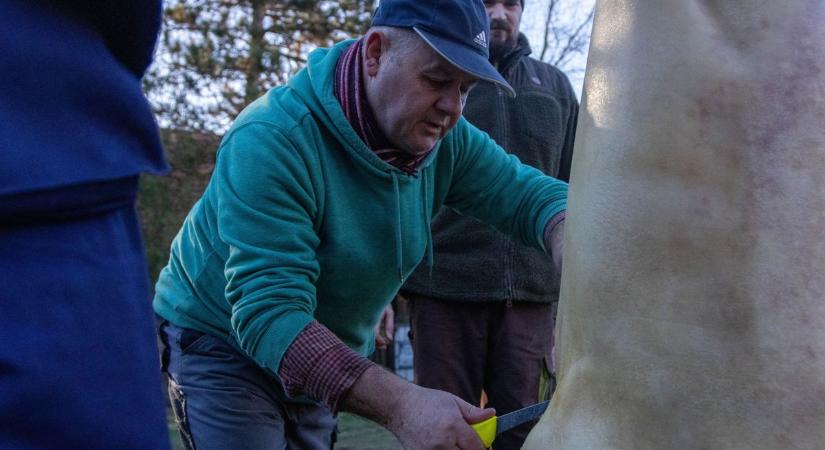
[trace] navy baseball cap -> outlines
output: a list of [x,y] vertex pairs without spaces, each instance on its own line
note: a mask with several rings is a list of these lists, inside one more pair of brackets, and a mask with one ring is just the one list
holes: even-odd
[[373,15],[372,26],[387,26],[401,28],[411,28],[434,50],[452,64],[463,71],[481,79],[498,84],[506,90],[511,96],[515,96],[515,92],[489,61],[489,21],[482,0],[380,0],[379,6]]

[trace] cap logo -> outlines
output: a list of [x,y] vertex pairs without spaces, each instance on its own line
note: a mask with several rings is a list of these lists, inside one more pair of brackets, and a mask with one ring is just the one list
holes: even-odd
[[486,49],[487,47],[487,42],[486,35],[484,31],[483,31],[478,34],[477,34],[473,40],[476,44]]

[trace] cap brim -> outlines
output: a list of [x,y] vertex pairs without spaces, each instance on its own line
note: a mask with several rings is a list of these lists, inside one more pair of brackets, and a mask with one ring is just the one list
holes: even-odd
[[430,47],[446,60],[461,70],[483,80],[497,84],[507,91],[511,97],[515,97],[515,91],[499,73],[487,58],[464,46],[439,37],[417,27],[412,27]]

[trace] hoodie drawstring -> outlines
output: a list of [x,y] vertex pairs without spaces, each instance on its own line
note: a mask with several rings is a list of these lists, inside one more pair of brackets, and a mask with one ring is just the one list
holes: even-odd
[[[395,237],[396,249],[396,267],[400,282],[403,284],[405,280],[403,269],[403,252],[402,227],[400,189],[397,171],[391,170],[390,172],[392,179],[395,197],[396,215]],[[430,201],[428,187],[428,178],[423,176],[423,197],[424,204],[423,213],[423,217],[426,230],[426,255],[429,272],[429,276],[432,277],[434,261],[433,250],[433,242],[431,226]]]
[[396,203],[396,228],[395,232],[396,236],[396,252],[397,256],[396,258],[398,275],[401,283],[405,282],[403,274],[403,250],[401,228],[401,212],[400,193],[398,175],[395,170],[390,171],[392,178]]
[[434,263],[433,248],[433,242],[431,226],[431,217],[427,176],[423,174],[424,202],[424,221],[426,229],[427,238],[426,245],[426,254],[429,273],[429,277],[432,278],[433,267]]

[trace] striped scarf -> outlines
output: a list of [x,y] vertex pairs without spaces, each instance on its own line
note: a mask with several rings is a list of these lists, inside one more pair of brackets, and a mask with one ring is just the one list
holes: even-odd
[[383,161],[411,175],[416,175],[421,162],[429,155],[430,151],[417,156],[408,153],[394,147],[380,130],[377,125],[370,107],[366,99],[363,83],[361,56],[363,37],[347,49],[344,54],[340,57],[336,67],[334,87],[334,93],[341,106],[345,116],[362,141]]

